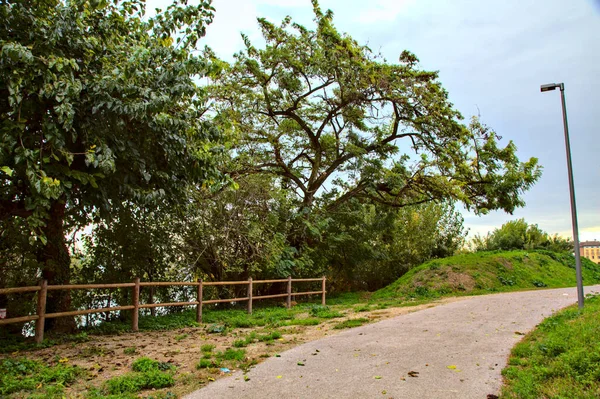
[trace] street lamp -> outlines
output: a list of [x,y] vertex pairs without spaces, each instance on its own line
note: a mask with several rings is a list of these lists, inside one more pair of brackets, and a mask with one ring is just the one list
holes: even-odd
[[582,278],[582,273],[579,242],[577,216],[575,194],[573,178],[570,144],[568,129],[566,106],[564,90],[564,83],[554,83],[550,84],[541,85],[541,92],[552,91],[559,88],[561,92],[562,108],[566,149],[569,183],[572,221],[572,225],[575,251],[576,268],[578,305],[581,310],[584,305],[584,296]]

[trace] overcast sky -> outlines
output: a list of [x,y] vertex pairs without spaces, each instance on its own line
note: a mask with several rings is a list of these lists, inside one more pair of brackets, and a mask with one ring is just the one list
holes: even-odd
[[[334,11],[334,23],[340,31],[348,33],[360,43],[380,52],[392,63],[405,48],[416,54],[423,68],[440,71],[440,80],[449,93],[451,100],[466,119],[480,112],[483,122],[495,129],[505,143],[511,139],[517,144],[519,157],[523,160],[533,156],[538,158],[544,169],[542,178],[524,197],[528,204],[511,215],[499,211],[480,217],[465,212],[465,224],[472,233],[486,233],[509,220],[522,217],[549,232],[571,237],[568,182],[559,91],[540,93],[540,84],[556,82],[565,83],[581,240],[600,239],[600,128],[596,120],[600,115],[600,0],[510,0],[498,1],[460,0],[320,0],[321,8]],[[256,18],[261,16],[278,23],[288,14],[296,21],[313,28],[311,0],[212,0],[216,11],[214,23],[209,27],[205,42],[221,57],[227,60],[244,46],[239,35],[243,32],[259,42]],[[148,9],[169,4],[170,0],[148,0]]]

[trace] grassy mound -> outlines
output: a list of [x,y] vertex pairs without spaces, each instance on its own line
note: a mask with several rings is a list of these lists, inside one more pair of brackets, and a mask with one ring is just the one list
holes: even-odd
[[[556,288],[576,285],[575,258],[571,255],[538,250],[536,251],[500,251],[471,253],[430,261],[410,271],[393,283],[375,293],[373,298],[420,298],[450,295],[472,294],[511,291],[544,287]],[[585,285],[600,283],[600,266],[582,257],[583,280]]]

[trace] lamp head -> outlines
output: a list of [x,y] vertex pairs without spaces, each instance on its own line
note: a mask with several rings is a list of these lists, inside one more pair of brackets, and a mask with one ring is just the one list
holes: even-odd
[[552,91],[558,88],[563,89],[563,84],[561,83],[550,83],[552,84],[547,84],[541,85],[541,92]]

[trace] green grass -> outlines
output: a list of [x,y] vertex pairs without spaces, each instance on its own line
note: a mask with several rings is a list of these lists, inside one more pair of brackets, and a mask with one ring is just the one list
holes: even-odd
[[344,314],[338,311],[333,310],[328,306],[316,305],[310,308],[310,312],[311,316],[317,317],[319,318],[328,319],[342,317],[344,316]]
[[342,322],[336,324],[333,328],[336,329],[341,329],[352,328],[357,327],[369,322],[370,321],[366,318],[359,318],[355,319],[349,319]]
[[502,392],[502,399],[514,398],[527,399],[544,398],[585,399],[600,398],[600,297],[591,297],[586,299],[584,309],[581,313],[575,305],[545,320],[521,342],[513,348],[508,366],[502,372],[505,382]]
[[217,361],[210,359],[203,358],[199,360],[200,361],[196,364],[196,368],[199,369],[214,368],[219,367],[219,363]]
[[144,372],[132,372],[107,380],[105,384],[105,392],[112,395],[127,393],[135,393],[147,389],[157,389],[174,386],[175,382],[174,378],[171,373],[167,373],[156,370]]
[[317,318],[299,318],[297,319],[289,320],[281,323],[280,325],[283,326],[310,326],[319,325],[322,321],[321,319]]
[[109,395],[122,395],[133,394],[143,390],[152,389],[159,389],[173,386],[175,383],[174,377],[175,371],[175,366],[165,362],[159,362],[153,359],[146,357],[142,357],[135,360],[132,364],[132,372],[119,376],[110,379],[105,382],[102,391],[98,394]]
[[124,351],[123,351],[125,355],[133,355],[137,353],[137,348],[135,347],[129,347],[125,348]]
[[201,352],[206,353],[210,353],[214,350],[215,346],[214,344],[205,344],[201,345]]
[[[39,397],[56,398],[63,398],[63,388],[71,384],[80,376],[84,374],[84,370],[78,367],[60,363],[53,365],[48,365],[41,362],[25,359],[5,359],[0,362],[0,397],[8,397],[8,395],[21,392],[30,392],[35,391]],[[17,393],[16,397],[24,397]]]
[[229,360],[242,361],[244,360],[246,355],[246,351],[242,349],[233,349],[229,348],[231,349],[226,349],[225,352],[217,352],[215,356],[218,360]]
[[[502,251],[482,252],[459,255],[442,259],[433,260],[411,270],[393,283],[373,294],[373,299],[378,300],[389,298],[408,299],[432,299],[444,296],[457,295],[467,295],[533,289],[541,287],[557,288],[576,285],[575,262],[573,255],[538,250],[536,251]],[[600,284],[600,266],[586,259],[582,258],[584,284]]]

